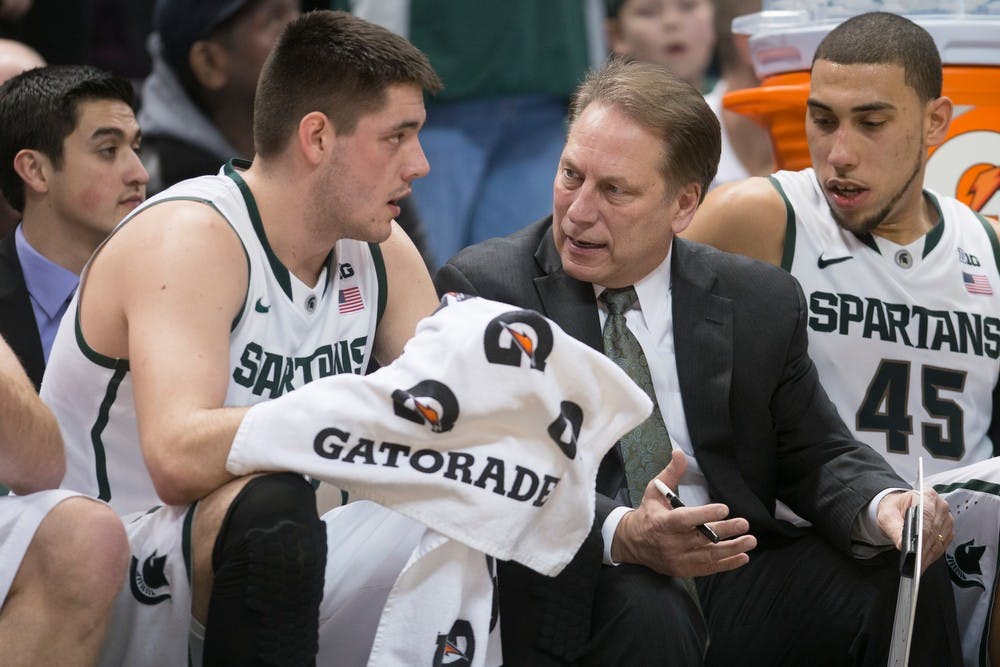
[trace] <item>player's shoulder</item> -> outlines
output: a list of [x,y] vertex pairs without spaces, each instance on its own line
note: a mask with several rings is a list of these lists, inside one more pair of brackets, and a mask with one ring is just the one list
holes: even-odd
[[711,191],[699,208],[689,226],[681,235],[686,238],[711,245],[725,251],[743,254],[774,264],[780,263],[782,253],[788,215],[783,197],[767,177],[754,177],[723,185]]
[[753,204],[772,207],[779,206],[783,207],[782,199],[774,176],[756,176],[745,179],[724,184],[712,190],[706,195],[705,204],[723,206],[735,204]]

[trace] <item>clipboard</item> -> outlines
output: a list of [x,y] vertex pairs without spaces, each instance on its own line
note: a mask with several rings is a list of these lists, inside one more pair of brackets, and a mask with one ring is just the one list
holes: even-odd
[[888,667],[907,667],[911,642],[922,566],[923,494],[924,490],[922,456],[918,460],[916,491],[920,494],[918,502],[907,509],[904,521],[900,560],[900,580],[892,633]]

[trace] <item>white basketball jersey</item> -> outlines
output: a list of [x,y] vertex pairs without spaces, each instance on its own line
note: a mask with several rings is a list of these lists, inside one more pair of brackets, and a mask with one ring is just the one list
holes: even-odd
[[[243,306],[233,323],[230,338],[230,371],[225,406],[246,406],[277,397],[318,378],[339,373],[364,374],[371,357],[375,328],[386,302],[385,270],[379,246],[345,239],[336,244],[314,288],[304,285],[281,264],[269,246],[253,196],[234,166],[226,165],[219,174],[181,182],[147,201],[120,224],[119,229],[139,211],[165,201],[181,199],[196,201],[215,208],[235,231],[243,245],[249,265],[249,285]],[[144,464],[139,443],[128,360],[107,358],[89,347],[80,330],[77,295],[56,336],[41,393],[58,418],[67,447],[67,473],[62,486],[104,499],[121,515],[161,505]],[[85,271],[80,291],[85,289]]]
[[940,212],[940,223],[924,236],[906,247],[869,234],[858,235],[845,231],[835,222],[812,169],[795,172],[780,171],[770,179],[785,200],[788,213],[783,264],[802,284],[809,310],[808,327],[810,351],[823,385],[854,435],[880,452],[906,481],[916,480],[916,458],[922,454],[929,475],[992,457],[994,448],[987,434],[993,410],[992,394],[1000,372],[1000,281],[997,240],[992,228],[959,201],[925,190]]

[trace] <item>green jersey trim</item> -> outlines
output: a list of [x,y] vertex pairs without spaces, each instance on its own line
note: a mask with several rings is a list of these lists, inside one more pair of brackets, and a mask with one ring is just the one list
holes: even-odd
[[250,166],[250,162],[235,157],[224,165],[224,173],[236,183],[244,199],[252,226],[265,253],[274,276],[282,290],[290,300],[293,299],[290,275],[287,269],[278,258],[269,243],[265,233],[259,211],[252,193],[245,181],[236,170],[237,167],[246,169]]
[[877,254],[881,256],[881,252],[872,234],[868,232],[865,232],[860,234],[855,234],[855,237],[871,249]]
[[378,305],[376,327],[380,326],[382,318],[386,308],[388,295],[387,290],[387,277],[384,259],[379,244],[369,243],[369,245],[377,277],[378,289]]
[[189,583],[193,581],[193,573],[191,564],[192,556],[192,528],[194,515],[198,502],[196,501],[190,505],[185,515],[182,530],[182,553],[186,572]]
[[790,201],[779,181],[773,175],[767,177],[772,185],[783,199],[786,212],[785,236],[783,244],[783,249],[781,263],[781,267],[788,272],[791,271],[794,255],[796,236],[795,213]]
[[1000,496],[1000,484],[998,484],[977,479],[969,479],[971,480],[962,481],[949,484],[942,484],[934,485],[934,490],[939,494],[945,494],[959,489],[963,489],[996,496]]
[[986,218],[978,213],[973,212],[982,224],[989,239],[992,250],[993,250],[994,260],[999,271],[1000,269],[1000,242],[992,225]]
[[74,314],[74,323],[75,335],[78,346],[85,357],[93,363],[102,367],[113,370],[123,367],[127,373],[129,367],[129,363],[127,359],[116,359],[100,353],[90,347],[84,337],[80,320],[80,304],[78,299],[76,311]]
[[98,486],[98,498],[106,502],[111,500],[111,492],[108,477],[106,451],[102,439],[103,431],[108,426],[110,410],[117,397],[118,389],[128,370],[128,362],[124,360],[119,360],[109,381],[95,422],[91,430],[91,441],[94,449],[96,478]]
[[922,258],[926,258],[930,253],[938,244],[943,236],[945,222],[943,213],[936,197],[928,191],[923,192],[929,199],[933,205],[937,213],[938,221],[926,235]]

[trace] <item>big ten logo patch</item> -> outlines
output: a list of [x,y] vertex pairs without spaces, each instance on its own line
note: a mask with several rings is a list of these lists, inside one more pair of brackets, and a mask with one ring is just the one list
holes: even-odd
[[956,133],[956,128],[963,119],[968,124],[968,119],[976,113],[974,109],[956,119],[952,127],[952,135],[932,152],[927,165],[925,186],[938,192],[955,197],[978,213],[996,220],[1000,217],[1000,138],[1000,132],[980,129]]

